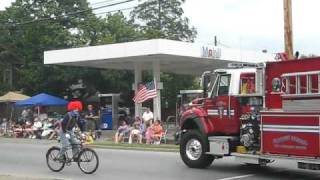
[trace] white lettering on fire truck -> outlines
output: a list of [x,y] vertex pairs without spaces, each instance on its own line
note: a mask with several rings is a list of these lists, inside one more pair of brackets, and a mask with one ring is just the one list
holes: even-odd
[[[289,149],[299,149],[303,150],[308,148],[306,147],[310,144],[305,140],[296,136],[288,135],[277,138],[273,139],[273,143],[274,147],[278,148]],[[291,145],[283,144],[286,142],[294,142],[300,144],[298,145]]]

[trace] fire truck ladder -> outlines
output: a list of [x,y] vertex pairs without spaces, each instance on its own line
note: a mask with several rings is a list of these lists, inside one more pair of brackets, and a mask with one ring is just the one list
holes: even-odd
[[[320,92],[320,71],[310,71],[308,72],[304,72],[288,73],[284,74],[281,76],[283,80],[282,79],[282,83],[283,87],[285,84],[285,94],[290,96],[291,95],[310,95],[319,94]],[[306,79],[306,84],[305,86],[301,86],[303,77],[307,78]],[[315,77],[317,78],[317,86],[316,84],[312,84],[312,78],[316,78]],[[293,87],[295,87],[295,92],[291,92],[290,89]],[[301,89],[305,89],[305,91],[306,92],[302,93]],[[290,85],[290,81],[295,81],[292,83]]]

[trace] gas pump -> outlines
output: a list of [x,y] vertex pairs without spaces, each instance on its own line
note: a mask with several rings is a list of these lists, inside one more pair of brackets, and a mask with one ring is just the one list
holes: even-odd
[[99,94],[98,97],[99,97],[100,105],[100,119],[101,117],[100,129],[105,130],[109,130],[116,129],[118,124],[118,107],[120,96],[120,94]]

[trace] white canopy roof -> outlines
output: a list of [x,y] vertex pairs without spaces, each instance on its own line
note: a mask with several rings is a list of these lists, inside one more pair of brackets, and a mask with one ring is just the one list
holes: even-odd
[[[138,84],[141,82],[142,70],[152,70],[154,79],[157,85],[157,96],[153,99],[154,119],[161,119],[161,98],[160,91],[161,87],[160,72],[167,72],[181,74],[201,75],[204,71],[227,67],[227,64],[231,62],[238,62],[259,63],[275,59],[272,55],[260,52],[248,51],[237,49],[232,49],[223,47],[209,46],[192,43],[160,39],[148,40],[124,43],[114,44],[77,48],[48,51],[44,51],[44,64],[54,64],[72,66],[80,66],[98,68],[126,70],[134,70],[134,89],[137,91]],[[141,116],[141,104],[135,102],[135,116]]]
[[137,63],[143,70],[152,69],[152,62],[159,61],[161,72],[167,72],[181,74],[189,74],[198,75],[207,70],[211,70],[226,67],[227,63],[232,62],[245,62],[256,63],[263,62],[274,59],[273,55],[260,52],[248,51],[221,47],[209,46],[204,46],[200,44],[160,39],[156,39],[152,40],[148,40],[124,43],[114,44],[77,48],[59,50],[47,51],[44,52],[44,64],[53,64],[73,66],[79,66],[110,69],[129,70],[134,70]]

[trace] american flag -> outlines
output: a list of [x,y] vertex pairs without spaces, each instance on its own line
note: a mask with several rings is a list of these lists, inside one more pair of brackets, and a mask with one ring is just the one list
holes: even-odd
[[287,54],[288,53],[276,53],[276,55],[275,59],[281,61],[285,61],[289,60],[289,58]]
[[152,81],[145,84],[140,84],[138,88],[138,92],[135,95],[133,99],[134,102],[136,103],[140,103],[145,102],[145,101],[153,98],[157,96],[157,91],[155,87],[155,85],[153,81]]

